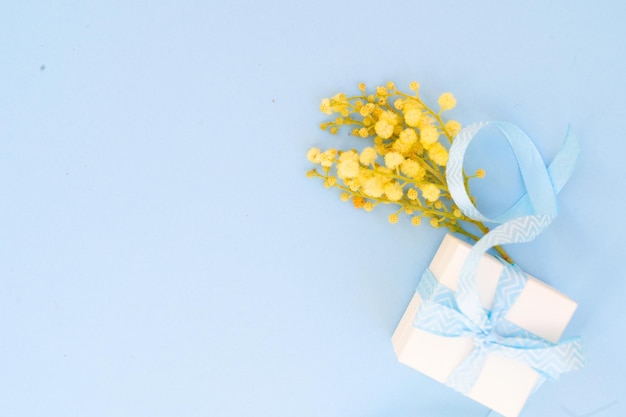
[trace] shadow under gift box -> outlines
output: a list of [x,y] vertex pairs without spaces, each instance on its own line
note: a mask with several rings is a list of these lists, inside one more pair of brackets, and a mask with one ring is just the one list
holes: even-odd
[[[422,301],[420,295],[416,292],[391,338],[398,361],[442,383],[475,348],[471,337],[443,337],[413,327],[414,318]],[[476,382],[467,396],[507,417],[518,416],[540,377],[538,373],[527,365],[490,353]],[[577,307],[576,303],[549,286],[528,275],[528,283],[505,317],[509,321],[553,343],[557,343]],[[464,263],[471,249],[470,245],[450,235],[446,235],[430,265],[430,269],[440,284],[456,292],[457,281]],[[477,274],[478,295],[483,309],[492,310],[499,278],[504,266],[493,256],[485,254],[480,262]]]

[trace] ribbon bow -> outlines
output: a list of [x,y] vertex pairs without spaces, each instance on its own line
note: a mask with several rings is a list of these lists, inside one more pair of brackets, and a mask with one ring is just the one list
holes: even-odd
[[[583,366],[582,344],[579,338],[569,340],[554,344],[508,321],[504,317],[521,293],[528,279],[526,275],[519,267],[503,262],[504,268],[498,283],[493,309],[489,312],[483,309],[478,299],[476,275],[480,259],[493,246],[509,243],[518,243],[531,241],[549,225],[557,214],[556,195],[566,183],[573,171],[579,152],[578,144],[569,129],[560,152],[547,168],[533,143],[523,131],[514,125],[503,122],[481,122],[462,129],[450,149],[446,178],[452,198],[465,215],[474,219],[499,225],[477,242],[471,250],[462,268],[457,285],[457,291],[453,292],[439,283],[430,270],[425,271],[417,289],[423,301],[419,308],[414,321],[414,327],[445,337],[471,337],[476,348],[461,363],[449,377],[446,384],[465,394],[469,393],[477,379],[488,355],[495,354],[526,364],[536,370],[543,379],[556,379],[562,373],[577,369]],[[488,125],[496,127],[503,133],[513,150],[518,162],[526,192],[512,207],[503,214],[493,219],[485,217],[472,203],[465,188],[462,174],[464,154],[469,144],[478,131]]]

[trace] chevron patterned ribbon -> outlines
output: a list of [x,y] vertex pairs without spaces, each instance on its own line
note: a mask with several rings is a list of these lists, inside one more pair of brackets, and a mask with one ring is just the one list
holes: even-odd
[[[437,335],[448,337],[471,337],[476,348],[461,363],[450,376],[446,383],[465,394],[469,393],[480,373],[488,354],[499,355],[525,364],[536,370],[542,378],[555,379],[562,373],[583,367],[584,359],[580,338],[573,339],[554,344],[535,335],[507,321],[504,317],[521,293],[527,282],[526,274],[518,267],[506,263],[499,281],[492,311],[485,311],[479,302],[476,279],[476,272],[481,258],[491,247],[504,244],[530,242],[547,227],[557,215],[556,195],[566,183],[573,171],[579,152],[578,144],[569,129],[561,149],[549,167],[545,165],[532,141],[522,130],[512,124],[501,122],[481,122],[463,129],[455,139],[450,151],[446,174],[449,189],[457,206],[470,218],[499,225],[486,235],[473,246],[462,268],[457,285],[457,291],[453,292],[440,284],[429,269],[425,272],[417,288],[423,300],[415,317],[414,326]],[[463,161],[466,148],[479,130],[488,125],[494,126],[502,132],[512,148],[517,159],[526,192],[509,210],[495,218],[487,218],[473,205],[464,186],[463,173]]]

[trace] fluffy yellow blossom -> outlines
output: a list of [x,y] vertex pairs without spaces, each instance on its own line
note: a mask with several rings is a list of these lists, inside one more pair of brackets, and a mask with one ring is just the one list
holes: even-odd
[[395,213],[388,215],[388,221],[392,224],[394,224],[398,222],[399,218],[397,214]]
[[379,97],[386,97],[388,94],[388,92],[386,88],[381,86],[378,86],[376,89],[376,95]]
[[334,135],[338,133],[338,128],[336,126],[332,126],[331,128],[330,126],[329,132]]
[[355,208],[361,208],[363,207],[365,203],[365,199],[362,197],[358,196],[354,196],[352,199],[353,204]]
[[331,110],[334,112],[338,113],[342,113],[346,110],[348,109],[349,102],[346,95],[343,93],[339,93],[337,94],[331,98],[330,102]]
[[410,188],[407,192],[407,197],[411,200],[417,200],[418,196],[417,190],[413,188]]
[[440,194],[440,190],[435,184],[429,183],[424,185],[420,188],[422,192],[422,196],[428,201],[433,202],[437,200],[439,198]]
[[420,85],[419,84],[417,81],[412,81],[409,86],[410,89],[414,91],[416,91],[418,90]]
[[373,210],[374,206],[374,204],[370,201],[366,201],[363,207],[365,211],[370,212]]
[[320,149],[316,147],[313,147],[308,150],[307,155],[307,159],[311,162],[316,164],[320,163],[320,159],[321,153]]
[[350,179],[347,179],[344,181],[347,187],[350,188],[351,191],[356,192],[358,191],[361,185],[359,180],[357,179],[359,178],[354,178]]
[[392,146],[392,150],[403,155],[408,155],[411,149],[411,146],[404,143],[399,140],[397,140],[393,142]]
[[478,178],[484,178],[486,174],[485,170],[483,169],[477,169],[475,176]]
[[348,159],[349,160],[340,161],[337,165],[337,176],[342,179],[346,179],[355,177],[359,175],[360,166],[358,160]]
[[363,138],[367,138],[369,136],[369,132],[367,128],[363,127],[364,128],[357,129],[357,135]]
[[375,130],[377,134],[381,137],[385,139],[390,138],[393,134],[394,130],[394,127],[388,120],[384,119],[380,119],[375,125]]
[[364,180],[363,183],[363,192],[370,197],[377,198],[383,195],[384,191],[384,185],[385,181],[382,177],[378,175],[373,176]]
[[453,210],[453,215],[458,218],[460,218],[462,215],[462,213],[460,209],[457,208]]
[[438,102],[442,111],[449,110],[454,108],[456,104],[456,100],[452,94],[448,92],[443,94],[439,97]]
[[385,164],[388,168],[393,170],[397,167],[404,161],[404,157],[400,154],[396,152],[390,152],[385,155],[384,160],[385,158]]
[[439,221],[437,219],[433,218],[431,218],[430,223],[432,227],[437,228],[440,226]]
[[364,117],[369,116],[367,115],[371,114],[375,107],[372,103],[367,103],[367,104],[362,106],[359,110],[359,114]]
[[350,199],[350,194],[346,192],[344,192],[340,194],[340,197],[341,201],[346,202]]
[[401,199],[403,195],[403,192],[402,187],[399,183],[395,182],[389,182],[391,183],[387,183],[384,187],[384,192],[387,197],[390,201],[397,201]]
[[398,99],[394,101],[394,108],[398,110],[402,110],[404,105],[404,100],[402,99]]
[[421,218],[417,216],[415,216],[411,218],[411,221],[412,225],[417,226],[419,226],[421,223]]
[[430,127],[434,125],[435,124],[435,120],[431,117],[427,115],[422,116],[419,121],[417,126],[420,130],[426,127]]
[[365,166],[369,166],[369,165],[373,164],[377,157],[377,154],[375,149],[370,147],[365,147],[361,152],[359,159],[361,163]]
[[399,136],[399,140],[411,146],[417,142],[417,134],[414,129],[410,128],[407,128],[403,130]]
[[461,124],[458,122],[454,120],[449,120],[449,121],[445,123],[445,129],[448,134],[452,137],[454,137],[460,132],[461,128]]
[[320,105],[320,111],[324,113],[329,115],[332,114],[331,105],[330,100],[327,98],[323,98]]
[[428,149],[437,141],[439,137],[439,133],[436,127],[432,126],[427,126],[422,128],[420,132],[420,141],[424,148]]
[[366,88],[366,84],[361,82],[358,86],[359,90],[363,92]]
[[320,154],[320,162],[323,167],[331,167],[334,161],[334,159],[336,155],[336,150],[332,148]]
[[393,90],[395,87],[395,83],[392,81],[390,81],[386,83],[386,88],[390,90]]
[[413,108],[408,110],[404,111],[404,115],[405,121],[407,125],[413,127],[417,127],[422,117],[422,112],[418,109]]
[[324,182],[324,184],[325,188],[329,188],[335,185],[337,180],[336,177],[332,176],[329,176]]
[[446,166],[448,159],[448,153],[444,146],[437,142],[433,144],[428,150],[428,154],[431,160],[440,166]]
[[422,179],[425,174],[425,169],[416,161],[412,159],[405,159],[402,163],[400,167],[402,173],[408,177],[413,179],[418,180]]
[[375,147],[376,152],[380,155],[385,155],[388,151],[384,144],[376,144]]

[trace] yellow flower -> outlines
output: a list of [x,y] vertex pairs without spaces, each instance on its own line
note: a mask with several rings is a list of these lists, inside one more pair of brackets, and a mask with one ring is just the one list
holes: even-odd
[[321,153],[320,149],[316,147],[311,147],[307,153],[307,159],[311,162],[316,164],[320,163],[321,159],[320,158]]
[[[412,108],[413,109],[406,110],[404,112],[405,121],[407,125],[413,127],[417,127],[419,124],[420,120],[422,116],[422,112],[418,109]],[[406,105],[405,104],[405,109],[406,109]]]
[[439,136],[439,132],[437,131],[436,127],[432,126],[427,126],[422,128],[420,132],[420,140],[423,146],[427,149],[438,140]]
[[345,202],[349,200],[350,198],[350,194],[346,192],[342,192],[340,196],[341,201]]
[[408,128],[403,130],[399,136],[399,140],[404,143],[410,146],[411,146],[417,142],[417,134],[414,129],[410,128]]
[[428,150],[428,154],[431,160],[440,166],[446,166],[448,158],[448,153],[444,146],[438,142],[434,142]]
[[417,226],[419,226],[421,223],[421,218],[417,216],[413,216],[411,220],[412,225]]
[[394,101],[394,108],[396,108],[398,110],[402,110],[404,105],[404,100],[402,99],[398,99]]
[[454,120],[449,120],[449,121],[445,123],[445,128],[448,134],[452,137],[454,137],[460,132],[461,128],[461,124],[458,122]]
[[440,194],[440,189],[435,185],[431,183],[429,183],[424,185],[420,188],[422,192],[422,196],[428,201],[433,202],[437,200],[439,198]]
[[437,219],[433,218],[431,218],[430,223],[432,227],[437,228],[440,226],[439,221]]
[[381,86],[378,86],[376,89],[376,95],[379,97],[386,97],[388,94],[388,92],[386,88]]
[[485,170],[483,169],[477,169],[475,176],[478,178],[484,178],[486,174]]
[[385,139],[390,138],[393,134],[394,130],[394,127],[388,120],[384,119],[380,119],[375,125],[375,130],[377,134],[381,137]]
[[392,145],[392,149],[397,152],[403,155],[407,155],[411,149],[411,146],[406,144],[399,140],[396,140]]
[[394,214],[389,215],[388,220],[391,224],[394,224],[398,222],[399,218],[397,214],[396,213],[392,213]]
[[411,159],[407,159],[403,161],[400,167],[401,170],[407,177],[418,180],[422,179],[425,173],[425,169],[416,161]]
[[366,179],[363,183],[363,192],[367,195],[371,197],[376,198],[380,197],[384,192],[384,181],[382,177],[376,175]]
[[340,161],[337,165],[337,175],[342,179],[346,179],[355,177],[359,175],[360,166],[357,160],[349,159],[344,161]]
[[412,81],[409,86],[411,90],[416,91],[418,90],[420,85],[419,84],[417,81]]
[[384,186],[384,192],[387,197],[390,201],[397,201],[401,199],[403,195],[403,192],[402,187],[399,183],[395,182],[390,182]]
[[454,97],[451,93],[447,92],[447,93],[442,94],[439,98],[438,102],[442,111],[449,110],[455,107],[456,103],[456,99]]
[[374,206],[375,205],[371,202],[370,201],[366,201],[363,207],[365,211],[370,212],[373,210]]
[[364,166],[368,166],[372,164],[373,164],[377,157],[377,154],[375,149],[370,147],[365,147],[362,151],[360,155],[360,161]]
[[322,112],[329,115],[332,114],[331,106],[330,101],[328,98],[324,98],[321,103],[320,106],[320,108],[321,112]]
[[369,135],[369,131],[367,128],[363,127],[363,128],[358,129],[358,135],[363,138],[367,138]]
[[404,157],[400,154],[396,152],[390,152],[385,155],[385,164],[388,168],[393,170],[397,167],[404,161]]
[[422,117],[421,117],[418,123],[418,128],[421,129],[432,126],[435,124],[435,120],[432,117],[425,115]]
[[395,87],[395,83],[391,81],[390,81],[386,83],[386,87],[391,90],[393,90]]
[[329,149],[321,154],[320,157],[320,162],[323,167],[331,167],[334,161],[334,159],[336,155],[336,150],[334,149]]
[[365,203],[365,199],[362,197],[358,196],[354,196],[352,199],[353,204],[356,209],[361,208],[363,207]]
[[366,105],[362,106],[359,110],[359,114],[364,117],[368,116],[373,110],[374,109],[374,105],[371,103],[367,103]]
[[360,91],[365,91],[366,87],[366,84],[361,82],[362,83],[359,83],[358,87]]
[[410,188],[407,192],[407,197],[411,200],[416,200],[418,196],[417,190],[413,189],[415,188]]

